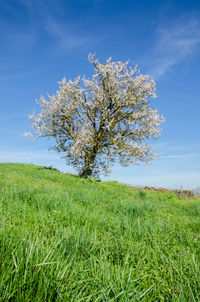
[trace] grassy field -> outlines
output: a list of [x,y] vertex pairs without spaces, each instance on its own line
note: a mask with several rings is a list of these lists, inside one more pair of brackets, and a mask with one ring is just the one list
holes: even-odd
[[115,182],[99,182],[81,179],[75,176],[38,166],[21,164],[0,164],[0,301],[39,301],[93,301],[124,301],[200,301],[200,200],[196,199],[191,200],[177,197],[171,193],[148,192],[141,190],[135,190]]

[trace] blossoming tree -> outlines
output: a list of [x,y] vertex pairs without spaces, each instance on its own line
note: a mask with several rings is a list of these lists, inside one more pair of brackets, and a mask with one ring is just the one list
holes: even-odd
[[156,98],[154,80],[150,80],[148,75],[142,75],[137,69],[136,65],[133,69],[128,66],[128,62],[124,63],[120,62],[112,62],[110,57],[104,65],[93,55],[89,55],[89,61],[94,65],[94,74],[91,80],[78,77],[74,81],[70,80],[67,82],[65,78],[59,83],[60,85],[56,95],[49,96],[47,101],[43,96],[37,102],[41,107],[41,112],[36,115],[34,114],[28,117],[34,122],[32,124],[33,132],[24,134],[36,137],[55,137],[55,143],[54,149],[59,152],[64,152],[66,161],[77,169],[81,177],[85,177],[97,175],[101,172],[108,173],[112,165],[116,159],[124,166],[131,164],[138,164],[142,162],[150,163],[152,159],[160,155],[151,151],[151,147],[147,141],[158,136],[161,130],[160,126],[163,121],[156,110],[150,107],[149,98]]

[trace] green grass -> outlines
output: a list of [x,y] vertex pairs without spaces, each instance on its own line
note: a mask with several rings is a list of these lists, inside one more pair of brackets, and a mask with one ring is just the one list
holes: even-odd
[[115,302],[120,301],[200,301],[200,200],[196,199],[191,200],[177,197],[171,193],[148,192],[140,190],[135,190],[115,182],[99,182],[81,179],[75,176],[33,165],[17,164],[0,164],[0,301],[30,301],[34,302],[51,301],[111,301]]

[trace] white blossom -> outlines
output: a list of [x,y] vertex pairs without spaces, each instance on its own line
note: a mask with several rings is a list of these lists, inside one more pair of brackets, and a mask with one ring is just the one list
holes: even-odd
[[84,177],[97,174],[101,171],[108,173],[115,160],[119,160],[122,165],[145,163],[149,164],[151,160],[159,155],[151,151],[151,146],[146,142],[150,139],[155,138],[160,134],[163,118],[159,116],[158,111],[150,107],[149,98],[156,98],[154,81],[147,75],[142,75],[138,70],[137,65],[133,69],[129,67],[127,62],[112,62],[110,57],[105,64],[101,64],[95,56],[90,54],[89,61],[94,65],[94,76],[90,79],[77,77],[74,81],[70,80],[67,82],[65,77],[59,84],[60,86],[56,95],[48,96],[48,100],[42,97],[37,101],[41,108],[41,113],[29,115],[29,119],[33,121],[32,126],[34,132],[25,134],[26,136],[41,137],[54,137],[56,142],[54,148],[59,152],[64,152],[66,161],[77,169],[80,175]]

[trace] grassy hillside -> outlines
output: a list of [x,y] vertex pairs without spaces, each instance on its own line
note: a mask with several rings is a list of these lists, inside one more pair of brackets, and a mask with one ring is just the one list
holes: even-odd
[[171,193],[146,192],[129,188],[116,182],[98,182],[80,179],[75,176],[61,173],[57,171],[38,166],[21,164],[0,164],[0,301],[76,301],[125,301],[200,301],[200,200],[196,199],[191,200],[176,197]]

